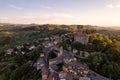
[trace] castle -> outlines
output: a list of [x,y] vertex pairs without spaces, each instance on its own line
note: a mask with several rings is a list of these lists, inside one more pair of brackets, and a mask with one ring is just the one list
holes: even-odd
[[79,42],[85,45],[86,44],[89,42],[89,36],[85,33],[83,29],[83,25],[78,25],[77,28],[77,32],[74,37],[75,41],[78,42]]

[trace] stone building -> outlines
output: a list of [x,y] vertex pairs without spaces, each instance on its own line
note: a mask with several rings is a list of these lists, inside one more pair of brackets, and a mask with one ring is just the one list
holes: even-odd
[[63,47],[60,47],[60,52],[58,53],[58,57],[62,56],[64,52]]
[[78,42],[82,43],[83,44],[87,44],[89,40],[89,36],[85,33],[84,34],[83,25],[79,25],[78,27],[77,25],[77,31],[74,37],[75,41]]
[[50,73],[50,74],[47,80],[59,80],[59,76],[58,73],[54,72]]
[[75,62],[71,62],[68,64],[64,64],[63,67],[63,71],[69,72],[77,76],[77,75],[80,76],[78,75],[85,76],[89,73],[89,71],[88,67],[87,67],[82,64],[78,62],[74,61]]

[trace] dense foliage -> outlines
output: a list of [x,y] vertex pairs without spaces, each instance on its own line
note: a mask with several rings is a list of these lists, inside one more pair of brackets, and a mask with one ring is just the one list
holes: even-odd
[[[64,34],[70,32],[70,30],[62,29],[64,28],[60,28],[57,26],[42,25],[38,26],[35,26],[27,27],[16,29],[17,28],[13,29],[0,31],[0,80],[36,80],[41,79],[41,71],[38,71],[35,65],[35,64],[41,53],[43,53],[43,48],[42,44],[43,40],[45,37],[49,37],[53,35],[59,35]],[[18,45],[23,45],[24,47],[25,48],[21,50],[26,53],[22,54],[18,49],[18,53],[15,53],[16,50],[17,52],[17,46],[20,46]],[[28,43],[32,45],[34,44],[36,47],[32,50],[27,49],[28,45],[26,44]],[[9,49],[9,48],[14,50],[15,51],[11,53],[13,54],[6,54],[6,50]],[[57,56],[52,54],[48,56],[51,58],[55,56]],[[53,53],[52,51],[51,53]]]
[[[86,62],[90,68],[91,69],[95,71],[104,76],[111,78],[115,80],[120,79],[120,34],[118,30],[117,32],[113,31],[109,32],[105,30],[99,31],[94,30],[96,29],[92,29],[90,30],[88,29],[84,32],[88,34],[88,35],[92,35],[90,37],[89,43],[85,45],[82,44],[74,41],[74,33],[76,30],[75,26],[55,25],[36,25],[38,26],[25,27],[17,29],[15,28],[8,30],[4,30],[0,31],[0,79],[3,80],[37,80],[41,78],[40,71],[37,71],[36,68],[33,67],[34,62],[35,63],[39,56],[42,51],[42,47],[41,43],[43,39],[43,38],[52,36],[53,35],[60,35],[68,33],[72,33],[71,34],[64,37],[62,42],[57,44],[60,48],[61,45],[66,50],[71,50],[76,49],[78,52],[79,55],[80,51],[86,51],[90,53],[90,56],[86,59],[85,60],[78,57],[79,61],[84,62]],[[27,43],[32,43],[30,42],[35,42],[37,43],[37,47],[34,49],[30,51],[28,51],[24,54],[17,54],[5,55],[5,50],[6,50],[10,48],[15,48],[15,46]],[[55,58],[56,56],[55,52],[53,50],[49,55],[49,59]],[[58,64],[59,70],[63,69],[61,67],[62,64]]]
[[1,66],[0,75],[0,79],[5,80],[29,80],[27,79],[38,80],[40,77],[41,79],[41,75],[39,70],[38,72],[37,69],[33,67],[34,63],[38,58],[40,54],[42,51],[42,50],[41,46],[39,46],[37,47],[31,51],[26,54],[22,55],[23,54],[18,54],[6,55],[2,60],[1,58],[0,68]]
[[[111,32],[111,35],[101,34],[96,32],[96,30],[86,30],[86,33],[89,34],[90,34],[90,39],[88,43],[89,44],[84,45],[79,42],[74,42],[76,41],[69,42],[71,41],[70,39],[72,38],[67,39],[60,45],[64,47],[64,49],[68,50],[68,47],[71,47],[72,52],[74,49],[77,50],[76,56],[78,59],[78,61],[87,63],[90,68],[91,69],[102,75],[115,80],[120,79],[120,41],[118,35],[120,34],[113,34],[117,36],[113,36]],[[84,58],[80,56],[81,52],[79,51],[88,52],[90,54],[88,58]]]
[[[101,44],[98,42],[97,41],[96,45],[95,44],[96,40],[95,43],[93,40],[93,44],[91,45],[95,45],[95,48],[93,46],[93,50],[95,51],[99,51],[101,53],[95,53],[90,55],[88,59],[88,63],[91,69],[92,69],[103,75],[107,77],[112,78],[116,80],[116,79],[120,79],[120,59],[119,61],[120,57],[120,41],[111,41],[113,40],[108,38],[106,39],[104,38],[101,40],[103,44]],[[100,40],[99,38],[98,40]]]

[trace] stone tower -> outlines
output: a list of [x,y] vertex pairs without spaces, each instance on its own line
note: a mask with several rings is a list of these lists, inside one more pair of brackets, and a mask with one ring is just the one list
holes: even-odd
[[77,27],[77,35],[82,35],[83,33],[83,27],[84,26],[80,25],[78,26]]
[[60,52],[58,56],[59,56],[63,55],[64,51],[62,45],[60,48]]
[[78,25],[77,27],[77,31],[75,36],[74,37],[75,41],[79,42],[83,44],[87,44],[89,40],[89,36],[86,34],[82,32],[84,32],[83,27],[83,25]]

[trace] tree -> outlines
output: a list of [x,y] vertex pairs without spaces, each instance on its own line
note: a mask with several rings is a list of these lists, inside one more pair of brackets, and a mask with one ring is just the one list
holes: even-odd
[[42,54],[42,48],[43,47],[39,46],[37,47],[33,50],[27,54],[29,60],[34,60],[35,62],[38,58],[40,54],[41,52]]
[[48,56],[50,60],[51,59],[58,57],[57,56],[55,52],[54,51],[53,49],[52,51],[50,51]]
[[114,62],[109,62],[111,63],[105,64],[103,65],[101,69],[101,71],[103,75],[113,79],[116,80],[120,78],[119,74],[120,76],[120,66]]
[[100,67],[102,64],[104,60],[103,61],[103,56],[101,54],[97,54],[95,53],[93,54],[88,57],[88,60],[90,68],[91,68],[96,71],[97,71],[101,68]]
[[17,69],[13,71],[10,77],[10,80],[21,80],[22,76],[26,74],[30,69],[30,68],[29,64],[26,64],[22,65],[22,66],[17,68]]
[[108,38],[104,38],[104,42],[106,42],[108,44],[112,44],[112,40]]
[[100,51],[104,50],[104,49],[106,46],[106,42],[104,42],[100,40],[95,39],[92,44],[93,44],[93,49],[96,51]]
[[86,51],[91,52],[89,51],[93,51],[93,47],[92,43],[88,43],[85,48],[86,48]]
[[98,31],[95,29],[87,29],[86,28],[85,33],[90,34],[96,33]]
[[22,65],[27,62],[27,57],[24,56],[26,55],[21,55],[17,54],[17,56],[16,54],[13,61],[15,61],[19,66]]
[[119,58],[120,60],[120,51],[113,47],[112,47],[108,49],[105,53],[109,60],[111,61],[120,62]]
[[71,45],[72,50],[73,49],[82,50],[84,49],[84,45],[82,43],[78,42],[73,42]]

